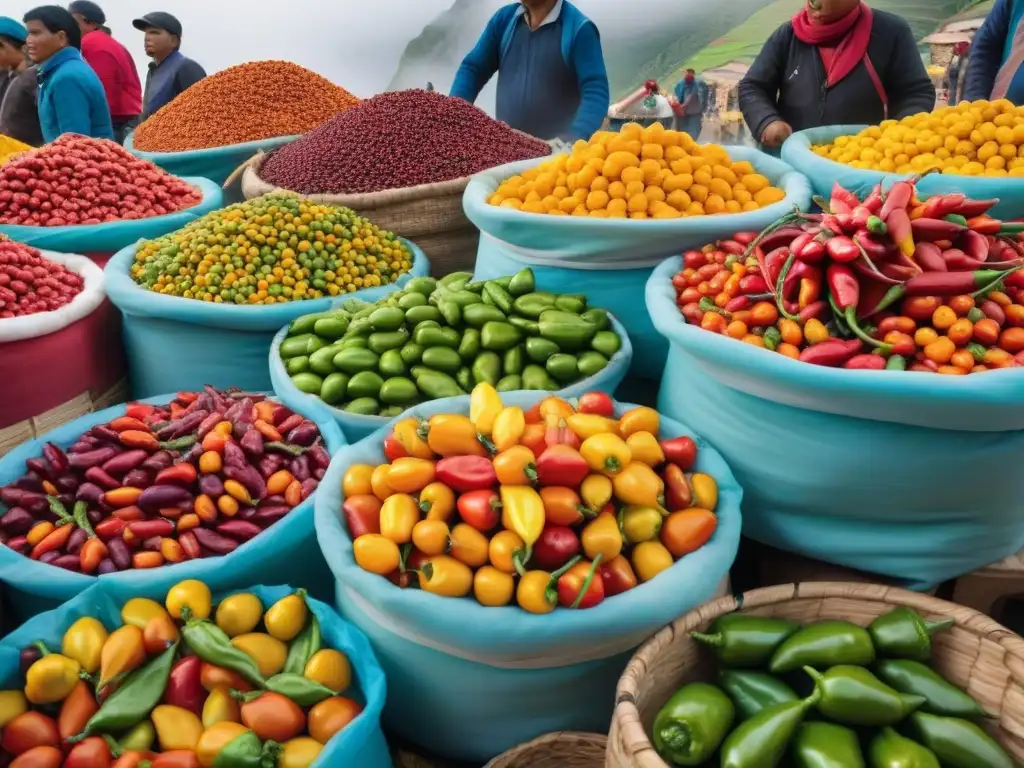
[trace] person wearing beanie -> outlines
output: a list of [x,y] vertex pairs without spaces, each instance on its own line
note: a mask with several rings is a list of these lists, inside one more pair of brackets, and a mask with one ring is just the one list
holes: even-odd
[[37,72],[25,56],[25,45],[28,34],[24,26],[13,18],[0,17],[0,135],[4,135],[31,146],[40,146],[43,142],[36,103]]
[[28,32],[27,47],[29,57],[38,67],[38,81],[37,100],[40,124],[44,141],[48,143],[67,133],[75,133],[96,138],[110,139],[114,137],[109,108],[103,86],[96,74],[81,56],[81,31],[73,16],[63,8],[53,5],[36,7],[22,17]]
[[146,79],[143,107],[142,120],[146,119],[171,101],[186,89],[206,76],[205,70],[196,62],[180,53],[182,26],[177,18],[167,12],[153,12],[134,20],[132,26],[145,33],[145,51],[152,59]]
[[103,85],[110,110],[115,139],[119,143],[123,143],[128,133],[135,127],[142,110],[142,87],[133,58],[126,48],[112,37],[106,27],[106,17],[101,7],[90,0],[75,0],[67,7],[79,25],[82,36],[81,55],[96,73]]

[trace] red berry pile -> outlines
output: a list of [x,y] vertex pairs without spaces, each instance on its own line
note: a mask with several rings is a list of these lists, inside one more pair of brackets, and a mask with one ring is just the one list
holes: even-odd
[[0,318],[10,318],[55,310],[67,304],[82,291],[84,282],[81,276],[68,270],[62,265],[44,258],[39,251],[0,236]]
[[184,181],[133,155],[115,142],[68,134],[38,149],[24,154],[0,167],[0,223],[47,227],[143,219],[168,214],[195,206],[203,199],[201,193]]

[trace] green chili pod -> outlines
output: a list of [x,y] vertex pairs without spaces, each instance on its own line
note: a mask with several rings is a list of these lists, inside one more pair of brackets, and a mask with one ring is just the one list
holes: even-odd
[[508,290],[513,296],[518,297],[532,293],[535,289],[535,276],[531,268],[525,268],[511,277],[507,286]]
[[735,718],[735,709],[729,698],[717,687],[704,683],[692,683],[678,690],[658,712],[653,724],[653,743],[656,750],[666,761],[682,766],[700,766],[713,755],[729,731]]
[[912,740],[904,737],[890,727],[888,727],[872,740],[869,749],[869,755],[871,762],[871,768],[941,768],[937,756],[932,751]]
[[782,703],[796,701],[800,698],[790,687],[776,677],[763,672],[722,669],[719,674],[719,685],[729,696],[735,705],[742,719],[748,719],[767,707]]
[[868,665],[874,661],[875,653],[871,637],[865,629],[850,622],[838,620],[826,620],[809,625],[789,636],[777,649],[771,659],[770,671],[776,674],[792,672],[806,666],[825,668],[837,665]]
[[249,731],[242,734],[231,741],[218,753],[213,763],[213,768],[275,768],[281,749],[277,742],[267,741],[264,745],[253,731]]
[[803,669],[812,677],[821,694],[818,710],[827,717],[842,724],[858,726],[884,726],[898,723],[921,706],[925,700],[922,696],[902,694],[882,682],[865,668],[851,665],[837,665],[822,674],[809,666]]
[[266,685],[267,690],[290,698],[303,708],[312,706],[324,700],[333,696],[337,693],[315,681],[298,674],[281,673],[268,679]]
[[913,715],[911,720],[920,742],[934,753],[945,768],[1014,768],[1015,762],[997,742],[975,723],[962,719],[932,715],[918,712]]
[[884,657],[907,658],[924,662],[929,661],[931,656],[931,636],[936,632],[951,627],[955,622],[951,619],[934,622],[927,621],[913,610],[901,606],[875,619],[869,626],[868,629],[878,655]]
[[987,714],[974,699],[927,666],[918,661],[903,659],[884,659],[876,662],[874,669],[880,679],[901,693],[923,696],[926,700],[921,709],[932,714],[954,717],[969,718],[982,717]]
[[309,660],[314,655],[322,648],[322,637],[319,622],[314,613],[310,612],[309,617],[303,629],[290,645],[283,673],[302,675]]
[[836,724],[824,722],[804,722],[796,732],[792,750],[796,768],[867,768],[857,735],[853,730]]
[[734,613],[721,616],[714,620],[707,633],[690,632],[691,638],[710,649],[717,659],[726,666],[739,668],[750,667],[760,667],[766,664],[780,645],[789,637],[799,630],[799,624],[786,620],[745,614]]
[[721,751],[721,768],[776,768],[780,763],[796,730],[800,725],[808,711],[818,703],[821,693],[816,689],[807,699],[774,705],[763,710],[753,717],[743,722],[726,738]]
[[187,645],[204,661],[236,672],[249,682],[262,688],[265,686],[265,681],[259,672],[256,662],[247,654],[232,645],[228,636],[218,627],[208,620],[191,619],[183,626],[181,634]]

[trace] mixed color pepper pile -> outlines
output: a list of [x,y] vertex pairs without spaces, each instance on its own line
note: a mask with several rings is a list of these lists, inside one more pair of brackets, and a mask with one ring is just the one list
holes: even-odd
[[413,278],[402,290],[372,305],[352,297],[341,308],[295,319],[278,351],[296,388],[352,413],[392,417],[420,401],[467,394],[475,384],[488,383],[499,391],[559,389],[601,372],[622,346],[605,310],[588,308],[585,296],[535,291],[534,271],[525,269],[515,275],[490,281],[472,282],[470,273],[453,273],[438,281],[428,277]]
[[26,460],[27,473],[0,491],[0,503],[7,507],[0,520],[0,543],[37,561],[84,574],[102,574],[134,568],[147,569],[204,557],[227,555],[284,517],[314,492],[331,461],[316,425],[263,395],[206,388],[203,392],[181,393],[166,406],[130,402],[124,415],[90,429],[65,449],[51,442],[45,444],[42,456]]
[[579,397],[578,406],[551,396],[528,410],[504,405],[494,387],[482,383],[472,391],[469,414],[441,414],[422,422],[412,417],[396,423],[383,448],[390,464],[352,466],[345,472],[343,510],[358,566],[407,587],[416,584],[425,591],[447,597],[473,596],[482,606],[497,607],[514,603],[529,613],[547,614],[559,607],[585,610],[650,580],[708,542],[717,528],[718,485],[710,475],[691,472],[697,459],[697,445],[687,436],[659,439],[659,416],[652,408],[636,407],[615,418],[614,402],[602,392]]
[[234,593],[215,605],[206,583],[188,579],[170,588],[163,604],[146,598],[132,598],[121,607],[121,626],[109,627],[93,616],[81,617],[65,630],[59,650],[37,641],[20,652],[24,687],[0,692],[0,758],[17,768],[249,768],[257,767],[309,768],[328,741],[362,713],[362,704],[341,694],[352,693],[352,667],[345,653],[324,646],[318,621],[300,590],[265,608],[255,593]]
[[863,201],[836,183],[829,201],[817,200],[824,214],[789,214],[760,234],[740,233],[730,239],[683,255],[684,267],[673,279],[681,314],[692,324],[811,364],[866,370],[900,370],[959,375],[1024,365],[1024,224],[1001,222],[986,215],[998,200],[976,201],[957,193],[917,200],[914,181],[899,181],[886,191],[880,185]]
[[720,766],[724,768],[775,768],[782,765],[810,768],[827,766],[865,768],[1013,768],[1015,762],[977,723],[988,714],[970,697],[930,667],[932,633],[952,626],[952,620],[930,623],[909,608],[899,607],[875,619],[867,628],[842,620],[824,620],[804,626],[782,618],[734,613],[718,617],[705,632],[693,632],[690,637],[710,650],[719,663],[717,684],[689,683],[675,693],[656,715],[651,729],[654,748],[669,763],[681,766]]

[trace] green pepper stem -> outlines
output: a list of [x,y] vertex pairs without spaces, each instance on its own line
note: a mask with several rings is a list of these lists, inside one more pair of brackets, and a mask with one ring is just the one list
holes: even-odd
[[937,632],[948,629],[955,625],[955,619],[944,619],[946,620],[932,621],[925,621],[925,628],[929,635],[933,635]]
[[791,270],[796,258],[795,254],[791,253],[784,264],[777,278],[774,293],[775,300],[780,313],[786,318],[795,321],[799,320],[799,316],[789,313],[785,308],[785,302],[783,294],[784,281]]
[[722,647],[724,639],[722,633],[710,634],[703,633],[701,632],[693,631],[688,634],[695,641],[703,645],[713,647]]
[[603,556],[603,553],[599,553],[594,559],[589,572],[571,608],[577,609],[588,592]]
[[851,331],[861,340],[884,351],[891,351],[893,346],[873,338],[860,327],[856,315],[856,306],[850,306],[845,309],[843,317]]
[[123,754],[124,750],[118,742],[109,735],[105,734],[102,737],[106,743],[111,753],[111,755],[115,760],[120,758]]
[[577,555],[571,559],[561,568],[555,571],[551,575],[551,581],[554,582],[582,560],[581,556]]
[[46,656],[51,655],[52,652],[50,651],[43,641],[36,641],[31,646],[35,648],[40,652],[42,656]]
[[814,689],[810,695],[803,701],[805,711],[811,707],[815,706],[820,701],[822,694],[823,675],[815,669],[804,665],[803,670],[811,677],[814,682]]
[[688,756],[691,750],[692,741],[688,730],[682,722],[673,722],[661,728],[659,735],[664,745],[664,750],[672,762],[675,762],[674,756]]

